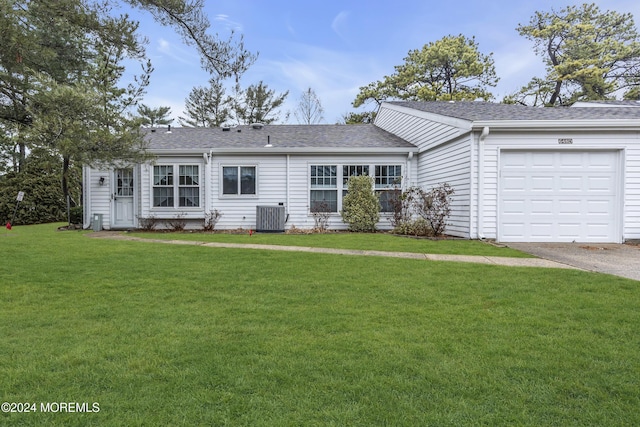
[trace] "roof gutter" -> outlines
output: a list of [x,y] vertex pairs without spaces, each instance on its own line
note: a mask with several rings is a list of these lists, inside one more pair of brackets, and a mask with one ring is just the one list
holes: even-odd
[[587,129],[592,130],[617,128],[618,129],[640,130],[640,119],[636,120],[632,119],[613,119],[597,120],[492,120],[474,121],[472,125],[472,130],[481,130],[489,126],[493,131],[498,130],[548,130],[553,129],[576,130],[582,130]]

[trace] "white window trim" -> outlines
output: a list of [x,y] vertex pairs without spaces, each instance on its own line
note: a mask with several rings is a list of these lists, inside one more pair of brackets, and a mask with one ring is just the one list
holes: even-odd
[[[342,205],[343,197],[342,192],[347,189],[343,185],[343,166],[368,166],[370,175],[374,180],[372,188],[374,192],[387,191],[393,190],[396,188],[375,188],[375,166],[400,166],[401,170],[399,190],[404,191],[406,179],[405,175],[407,168],[406,163],[398,162],[329,162],[307,162],[307,215],[311,216],[315,213],[311,211],[311,190],[337,190],[337,212],[329,212],[330,217],[337,217],[341,216]],[[336,166],[336,170],[337,174],[336,179],[337,183],[336,188],[312,188],[311,183],[311,166]],[[393,212],[381,211],[380,215],[391,215]]]
[[[152,164],[150,168],[150,184],[149,203],[151,212],[170,212],[174,213],[185,212],[197,212],[204,211],[204,201],[203,197],[204,193],[203,187],[204,173],[204,168],[202,164],[198,162],[176,162],[164,163],[160,163]],[[198,166],[198,192],[199,206],[195,207],[179,206],[179,177],[179,172],[180,166]],[[169,166],[173,168],[173,192],[174,206],[154,206],[154,176],[155,166]],[[181,186],[184,187],[194,188],[196,186]],[[167,186],[157,186],[165,188]]]
[[[219,166],[219,174],[218,197],[221,199],[255,199],[259,198],[259,164],[253,163],[220,163]],[[223,172],[225,167],[233,167],[239,169],[243,167],[251,167],[255,168],[255,194],[224,194],[224,174]],[[241,184],[241,180],[239,178],[238,186],[242,185]]]

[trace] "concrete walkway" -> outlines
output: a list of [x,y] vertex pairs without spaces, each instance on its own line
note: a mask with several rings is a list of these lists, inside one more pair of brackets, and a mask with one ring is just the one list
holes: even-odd
[[444,254],[429,254],[402,252],[393,252],[370,250],[356,250],[294,246],[269,245],[257,244],[243,244],[178,240],[151,239],[129,236],[120,232],[102,231],[87,234],[88,237],[97,238],[167,244],[199,246],[217,248],[228,248],[262,250],[285,251],[306,252],[358,256],[370,256],[387,257],[436,261],[441,261],[473,263],[520,267],[534,267],[568,269],[580,269],[571,265],[540,258],[519,258],[488,256],[456,255]]

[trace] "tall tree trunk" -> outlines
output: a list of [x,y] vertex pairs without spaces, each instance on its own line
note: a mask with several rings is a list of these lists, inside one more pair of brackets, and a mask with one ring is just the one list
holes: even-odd
[[63,195],[65,202],[70,199],[71,207],[75,206],[75,203],[72,198],[69,198],[69,190],[68,177],[70,166],[70,160],[66,155],[63,159],[63,163],[62,180],[61,182]]

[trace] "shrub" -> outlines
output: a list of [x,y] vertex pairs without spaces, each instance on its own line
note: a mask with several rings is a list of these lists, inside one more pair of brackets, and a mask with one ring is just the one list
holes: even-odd
[[447,183],[443,183],[433,188],[427,192],[418,187],[412,187],[404,191],[397,202],[394,205],[393,224],[395,233],[400,234],[422,236],[439,236],[444,233],[451,210],[452,195],[454,194],[454,189]]
[[186,220],[184,219],[185,215],[184,213],[182,213],[175,215],[174,219],[167,220],[166,224],[167,224],[168,228],[175,232],[179,232],[184,231],[184,230],[186,226]]
[[82,224],[83,220],[83,207],[81,206],[70,207],[70,216],[69,216],[71,225],[72,224]]
[[348,183],[348,191],[346,195],[343,199],[343,207],[341,214],[344,222],[348,224],[348,229],[351,231],[366,232],[375,231],[376,225],[379,220],[380,203],[377,195],[373,189],[373,178],[365,175],[350,177]]
[[329,219],[331,214],[328,203],[322,202],[317,205],[315,210],[312,213],[314,221],[314,231],[320,232],[324,232],[327,230]]
[[219,210],[215,209],[205,214],[203,227],[203,231],[208,232],[214,231],[215,227],[223,214]]
[[418,205],[418,214],[427,221],[431,228],[434,236],[438,236],[444,233],[447,223],[446,223],[451,211],[452,196],[454,192],[453,188],[447,183],[443,183],[433,188],[427,193],[422,192]]
[[148,217],[138,217],[138,220],[139,228],[143,230],[144,231],[154,231],[158,223],[158,221],[156,217],[152,215]]

